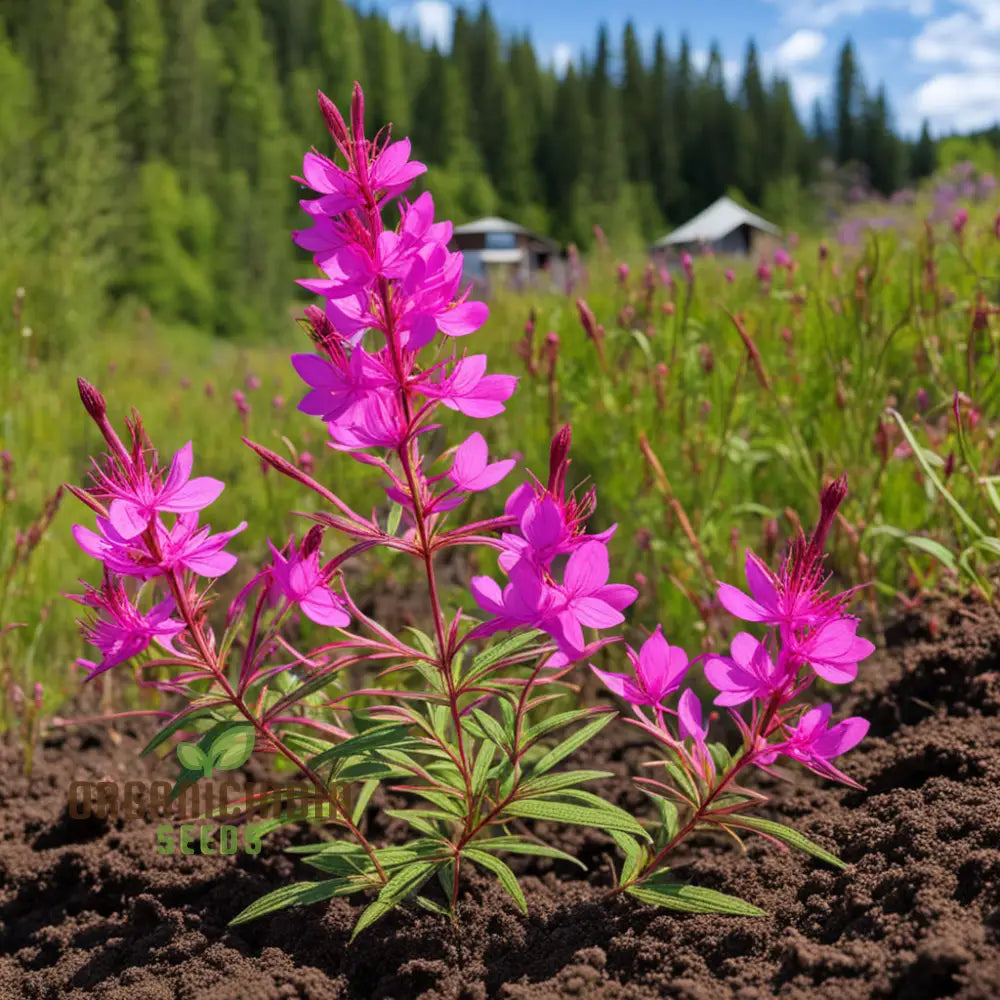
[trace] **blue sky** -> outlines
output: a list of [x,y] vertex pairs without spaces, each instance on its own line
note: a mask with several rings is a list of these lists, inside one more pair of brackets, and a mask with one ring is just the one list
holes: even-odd
[[[914,135],[925,116],[936,133],[985,127],[1000,121],[1000,0],[614,0],[494,0],[488,5],[503,32],[528,31],[542,60],[558,70],[584,50],[592,52],[598,24],[606,23],[617,46],[626,20],[632,20],[644,44],[650,46],[657,30],[663,29],[673,52],[685,32],[695,53],[703,58],[713,40],[719,42],[730,80],[737,80],[748,37],[754,36],[766,68],[780,71],[790,79],[799,105],[806,113],[816,97],[828,99],[837,52],[847,35],[853,38],[867,84],[885,83],[899,128]],[[448,44],[453,7],[447,0],[377,0],[373,5],[388,13],[395,24],[418,27],[424,40]]]

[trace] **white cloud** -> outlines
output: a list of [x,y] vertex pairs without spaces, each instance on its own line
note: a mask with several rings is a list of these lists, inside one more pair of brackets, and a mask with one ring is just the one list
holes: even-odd
[[573,61],[573,51],[571,46],[567,43],[562,42],[556,44],[552,50],[550,58],[550,63],[554,72],[560,77],[564,76]]
[[927,118],[936,131],[964,131],[991,126],[1000,119],[997,97],[1000,92],[1000,71],[992,73],[944,73],[936,75],[919,87],[913,96],[913,109],[919,119]]
[[822,50],[826,42],[826,36],[820,31],[804,28],[796,31],[785,40],[777,49],[774,56],[776,62],[783,66],[789,66],[813,60]]
[[[934,11],[934,0],[770,0],[782,8],[784,19],[791,24],[821,28],[829,27],[844,18],[855,17],[881,10],[904,12],[917,19],[928,18]],[[981,0],[986,4],[992,0]]]
[[929,20],[911,43],[911,55],[916,62],[934,68],[934,74],[911,94],[907,118],[914,123],[926,117],[938,131],[963,130],[989,126],[1000,120],[1000,5],[994,0],[958,0],[959,9],[945,16]]
[[390,8],[388,15],[390,23],[397,29],[415,27],[422,44],[429,47],[435,44],[441,51],[447,51],[451,47],[454,16],[454,8],[445,0],[416,0],[413,3]]

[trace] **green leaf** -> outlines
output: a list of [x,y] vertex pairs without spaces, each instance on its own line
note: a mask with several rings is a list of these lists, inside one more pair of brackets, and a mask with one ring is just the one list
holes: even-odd
[[370,760],[363,760],[347,763],[337,771],[337,781],[344,782],[359,780],[377,779],[381,780],[391,777],[399,777],[409,774],[382,761]]
[[214,743],[212,747],[212,768],[220,770],[232,770],[240,767],[247,762],[253,752],[255,740],[255,729],[250,725],[234,726],[221,735]]
[[194,708],[190,706],[171,719],[163,728],[159,730],[140,753],[140,757],[145,756],[161,745],[171,736],[179,730],[185,728],[192,722],[212,718],[212,713],[225,706],[214,705]]
[[628,883],[640,871],[648,856],[644,848],[629,835],[615,831],[608,831],[611,837],[625,856],[625,861],[619,879],[619,886]]
[[489,742],[484,742],[481,746],[475,760],[471,777],[472,790],[474,795],[481,793],[485,787],[496,750],[495,746]]
[[403,508],[400,504],[393,502],[390,509],[387,519],[386,528],[386,533],[391,536],[395,536],[400,522]]
[[537,776],[549,770],[584,744],[617,716],[615,712],[605,712],[582,727],[543,756],[532,768],[532,776]]
[[601,809],[541,799],[529,799],[509,803],[503,811],[507,815],[522,818],[567,823],[609,830],[616,830],[633,833],[648,840],[648,836],[638,821],[617,807],[607,804]]
[[488,738],[497,746],[501,748],[506,747],[509,741],[508,737],[500,723],[482,709],[474,708],[471,713]]
[[732,762],[732,758],[728,750],[723,743],[710,743],[708,747],[709,752],[718,772],[724,774],[729,768]]
[[838,868],[844,869],[848,866],[835,855],[821,847],[795,829],[773,821],[753,816],[738,815],[727,817],[723,820],[726,825],[745,828],[766,834]]
[[546,719],[529,728],[522,733],[521,747],[526,746],[549,732],[593,715],[593,709],[579,709],[557,714]]
[[542,775],[527,780],[520,787],[519,793],[525,797],[556,791],[574,786],[589,781],[614,776],[612,772],[608,772],[593,770],[579,770]]
[[474,674],[489,667],[530,644],[543,634],[538,630],[532,630],[527,632],[519,632],[479,653],[473,661],[470,673]]
[[359,884],[344,878],[336,878],[320,882],[303,882],[284,886],[262,897],[247,907],[229,922],[230,926],[245,923],[267,914],[295,905],[303,905],[335,897],[354,894],[366,888],[364,883]]
[[671,883],[652,883],[648,881],[642,885],[632,886],[625,890],[630,895],[644,903],[682,912],[695,913],[715,913],[742,916],[765,916],[764,911],[735,897],[712,890],[693,886]]
[[663,844],[675,836],[679,828],[679,818],[677,806],[673,801],[644,787],[643,791],[652,799],[659,813],[661,826],[664,835]]
[[512,898],[522,913],[527,914],[527,906],[525,898],[514,873],[502,860],[484,851],[473,848],[468,848],[462,852],[465,857],[496,875],[502,886]]
[[679,789],[691,799],[697,802],[699,798],[698,790],[694,781],[688,773],[679,765],[669,761],[665,761],[664,766],[670,776]]
[[196,744],[180,743],[176,749],[178,759],[184,768],[189,771],[196,772],[200,775],[209,770],[206,766],[209,762],[209,758]]
[[356,825],[360,822],[375,791],[381,782],[377,779],[369,779],[364,782],[356,797],[353,807],[351,817],[352,822]]
[[409,725],[393,723],[372,728],[326,750],[322,753],[310,759],[309,764],[311,768],[316,769],[333,760],[364,754],[369,751],[385,747],[413,745],[417,741],[409,735]]
[[480,850],[503,851],[511,853],[545,857],[569,862],[586,871],[586,866],[576,858],[569,854],[547,845],[540,844],[510,835],[473,841],[475,847]]
[[406,866],[392,876],[382,888],[377,899],[363,911],[352,932],[352,942],[360,932],[373,924],[407,896],[415,893],[433,873],[438,864],[437,862],[420,861]]
[[985,533],[971,517],[942,482],[932,467],[926,460],[922,449],[903,417],[894,409],[890,407],[886,411],[894,418],[911,447],[928,480],[942,497],[952,508],[958,517],[977,538],[983,537]]
[[956,557],[945,545],[933,539],[922,536],[909,534],[904,536],[903,542],[910,547],[924,552],[932,556],[952,570],[957,569]]
[[415,897],[414,902],[426,910],[440,917],[451,918],[452,914],[446,907],[426,897],[419,895]]

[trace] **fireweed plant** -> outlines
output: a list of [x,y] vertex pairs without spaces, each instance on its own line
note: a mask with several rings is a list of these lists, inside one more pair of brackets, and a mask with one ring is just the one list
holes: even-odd
[[831,723],[832,704],[813,705],[802,697],[817,678],[831,684],[847,684],[856,678],[859,662],[874,651],[874,645],[857,634],[859,619],[845,612],[852,590],[832,595],[825,588],[823,545],[839,506],[847,493],[844,476],[822,491],[820,517],[808,540],[800,531],[777,574],[748,549],[745,570],[750,594],[722,582],[716,596],[725,610],[738,619],[767,627],[762,639],[744,630],[734,636],[729,655],[702,655],[704,679],[718,692],[713,704],[727,710],[743,742],[734,754],[721,742],[709,742],[709,724],[697,694],[688,686],[670,708],[664,703],[679,691],[691,666],[684,649],[669,645],[658,627],[637,653],[626,646],[632,674],[609,673],[590,666],[610,690],[630,704],[636,717],[628,720],[662,746],[666,756],[645,766],[661,770],[659,776],[634,779],[656,805],[660,819],[651,845],[618,831],[609,831],[626,858],[611,894],[628,893],[643,902],[700,912],[711,911],[750,915],[762,912],[739,899],[671,881],[665,860],[692,832],[711,831],[728,834],[742,844],[741,835],[754,832],[781,846],[789,845],[842,868],[838,858],[790,827],[752,814],[768,801],[764,795],[742,783],[753,767],[784,778],[779,759],[796,762],[818,775],[854,787],[861,787],[833,764],[833,760],[860,743],[870,724],[858,716]]
[[[128,422],[127,444],[111,426],[102,394],[81,378],[80,395],[109,449],[94,465],[91,488],[72,491],[96,513],[96,530],[77,525],[76,542],[104,566],[101,581],[76,598],[91,611],[81,628],[101,659],[81,662],[89,679],[132,659],[139,683],[189,699],[145,748],[150,753],[176,734],[200,733],[199,758],[245,760],[248,748],[282,757],[312,785],[306,812],[349,835],[296,850],[326,878],[280,888],[236,915],[238,923],[287,906],[367,891],[378,893],[355,925],[356,934],[407,897],[436,912],[453,913],[468,864],[494,875],[523,911],[524,895],[501,854],[534,854],[579,863],[529,832],[525,819],[584,824],[647,838],[636,818],[579,787],[607,772],[555,768],[616,715],[606,707],[537,711],[572,688],[565,675],[610,640],[583,634],[620,625],[637,591],[609,581],[607,545],[615,529],[586,534],[596,494],[567,488],[571,435],[568,426],[554,435],[547,481],[525,481],[510,493],[502,515],[477,522],[458,518],[469,497],[500,484],[516,463],[490,460],[486,439],[476,431],[432,462],[422,445],[441,405],[478,421],[500,414],[516,386],[515,377],[486,373],[486,355],[458,352],[453,345],[482,326],[488,309],[459,290],[463,255],[447,251],[452,224],[434,221],[430,194],[409,202],[401,196],[425,167],[409,159],[409,141],[391,142],[388,131],[365,138],[363,91],[355,87],[349,124],[323,94],[319,103],[343,165],[314,151],[305,156],[302,181],[319,195],[301,204],[313,224],[295,235],[324,276],[300,283],[326,301],[304,313],[315,351],[291,357],[308,388],[299,409],[326,422],[332,447],[383,473],[388,514],[364,517],[308,474],[265,447],[243,439],[264,461],[317,494],[329,509],[306,515],[315,522],[301,540],[269,545],[271,559],[232,600],[221,636],[210,626],[211,582],[235,567],[226,545],[246,524],[215,535],[200,519],[225,484],[193,473],[190,442],[162,467],[136,412]],[[344,585],[343,563],[378,546],[415,559],[425,579],[433,634],[410,629],[405,641],[362,612]],[[465,547],[494,549],[506,583],[476,575],[470,587],[483,621],[443,608],[435,564],[447,550]],[[382,781],[413,799],[412,807],[386,810],[408,824],[414,838],[402,846],[376,847],[362,830],[367,804]],[[293,626],[297,614],[333,632],[316,648],[300,649]],[[320,554],[328,530],[347,540],[331,559]],[[264,824],[264,831],[303,817],[289,806]],[[346,678],[361,664],[370,673],[367,685],[350,691]],[[434,877],[442,884],[444,904],[418,892]],[[181,771],[174,794],[197,782],[201,769]],[[503,631],[508,636],[475,653],[473,643]],[[399,221],[392,230],[382,220],[391,210]]]
[[[608,772],[556,768],[616,716],[606,707],[560,709],[553,701],[576,689],[567,674],[617,637],[593,634],[621,625],[637,590],[609,582],[608,544],[615,529],[587,533],[597,494],[567,487],[571,433],[567,426],[553,433],[547,479],[522,482],[508,495],[502,515],[477,521],[460,518],[470,496],[494,488],[513,471],[513,460],[490,460],[488,444],[478,431],[432,458],[424,443],[439,439],[432,418],[441,405],[477,421],[502,414],[518,380],[486,372],[487,358],[455,347],[484,324],[488,309],[459,288],[463,255],[448,251],[451,223],[435,222],[429,193],[409,202],[402,195],[425,168],[387,131],[365,138],[363,91],[355,86],[349,124],[325,95],[318,100],[340,158],[307,153],[301,181],[318,195],[301,203],[312,224],[293,238],[313,255],[322,277],[299,282],[325,302],[306,309],[303,322],[315,349],[290,359],[308,389],[298,408],[326,422],[332,447],[383,474],[387,514],[364,517],[300,467],[244,438],[263,461],[315,493],[328,509],[303,515],[316,523],[301,538],[270,545],[270,559],[232,600],[220,635],[210,624],[212,582],[235,567],[226,545],[246,524],[215,534],[200,518],[225,485],[193,474],[190,442],[163,467],[136,412],[127,423],[127,444],[111,426],[102,394],[81,378],[80,397],[108,444],[87,489],[70,488],[96,515],[96,530],[77,525],[75,540],[103,566],[101,581],[75,598],[91,611],[81,628],[101,659],[80,661],[90,679],[130,660],[139,683],[188,702],[165,723],[143,752],[151,753],[176,735],[200,734],[198,759],[243,761],[252,750],[282,758],[311,784],[304,817],[329,824],[347,836],[291,849],[326,877],[279,888],[234,917],[239,923],[288,906],[365,892],[375,894],[355,925],[355,935],[407,898],[437,913],[454,915],[463,873],[471,865],[495,876],[523,911],[525,896],[501,854],[530,854],[580,863],[540,839],[524,822],[538,820],[598,827],[610,833],[627,858],[614,891],[676,909],[753,914],[761,911],[735,898],[665,880],[664,858],[694,830],[755,831],[836,863],[835,857],[778,823],[747,815],[764,797],[736,781],[749,766],[771,769],[784,756],[828,777],[850,781],[829,762],[863,737],[867,723],[854,718],[829,726],[830,706],[810,707],[800,699],[815,675],[837,684],[851,679],[872,646],[856,636],[857,621],[843,612],[847,595],[825,596],[821,571],[823,541],[846,487],[840,480],[824,493],[819,525],[808,543],[801,540],[777,577],[753,556],[746,565],[753,598],[724,585],[719,599],[732,614],[770,626],[762,642],[742,632],[728,657],[708,657],[703,668],[724,706],[753,705],[749,722],[735,714],[745,744],[735,756],[708,741],[700,705],[690,689],[668,708],[689,667],[687,656],[656,630],[638,653],[626,650],[634,675],[596,671],[610,689],[632,704],[638,724],[667,750],[663,780],[639,779],[658,807],[661,823],[647,824],[581,787]],[[344,563],[377,548],[413,558],[425,581],[432,631],[395,635],[360,609],[343,582]],[[480,619],[443,608],[436,565],[447,549],[492,549],[505,580],[475,575],[469,585]],[[381,782],[409,802],[386,813],[407,823],[413,837],[403,845],[376,846],[364,832],[367,805]],[[279,800],[261,832],[304,818],[303,811]],[[303,650],[299,617],[332,631],[328,641]],[[197,768],[182,770],[173,791],[178,795],[203,775]],[[327,531],[346,539],[332,558],[320,554]],[[348,678],[360,668],[371,680],[352,690]],[[247,796],[239,804],[246,814],[263,803]],[[482,649],[480,640],[506,635]]]

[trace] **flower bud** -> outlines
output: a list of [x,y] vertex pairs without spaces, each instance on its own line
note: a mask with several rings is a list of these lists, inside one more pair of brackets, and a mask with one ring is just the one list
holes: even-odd
[[105,399],[98,389],[81,377],[77,379],[79,395],[88,414],[98,423],[102,422],[106,416],[107,408]]

